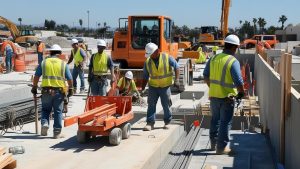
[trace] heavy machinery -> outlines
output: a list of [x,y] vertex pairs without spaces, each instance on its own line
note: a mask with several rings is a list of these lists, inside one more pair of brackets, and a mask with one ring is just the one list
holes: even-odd
[[223,45],[224,43],[224,41],[223,40],[228,32],[228,21],[229,13],[230,1],[232,0],[222,0],[222,4],[221,21],[221,25],[220,30],[215,26],[205,26],[201,27],[201,32],[199,36],[199,42],[205,44],[219,45]]
[[[160,51],[167,53],[177,59],[180,66],[180,86],[179,91],[183,91],[186,85],[192,83],[192,68],[190,59],[181,59],[177,58],[178,52],[178,43],[173,42],[173,39],[171,35],[173,22],[169,17],[163,16],[128,16],[128,18],[119,18],[119,29],[115,32],[113,40],[111,55],[114,61],[120,64],[122,75],[122,69],[127,68],[136,68],[131,70],[134,74],[135,79],[138,87],[142,78],[142,69],[136,69],[138,68],[142,68],[146,59],[145,56],[145,47],[147,43],[152,42],[158,45]],[[125,24],[121,26],[121,22]]]
[[26,29],[19,31],[19,30],[15,24],[7,19],[1,16],[0,17],[0,24],[2,24],[6,26],[9,30],[10,31],[15,43],[17,43],[21,46],[26,47],[32,46],[37,43],[38,39],[34,34],[33,30],[26,30]]

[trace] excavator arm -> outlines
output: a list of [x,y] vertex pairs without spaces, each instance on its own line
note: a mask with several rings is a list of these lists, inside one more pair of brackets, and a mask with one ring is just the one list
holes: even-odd
[[15,24],[7,19],[1,16],[0,17],[0,24],[2,24],[6,26],[8,28],[11,33],[12,36],[15,40],[19,35],[20,37],[20,32]]
[[221,21],[221,28],[222,34],[222,38],[223,40],[228,32],[228,22],[229,14],[230,0],[222,0],[222,6]]

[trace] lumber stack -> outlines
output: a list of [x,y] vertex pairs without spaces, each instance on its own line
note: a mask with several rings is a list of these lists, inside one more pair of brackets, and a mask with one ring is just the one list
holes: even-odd
[[5,147],[1,147],[0,145],[0,169],[13,169],[17,167],[17,163],[15,159],[14,160],[11,153],[7,153],[6,150],[6,148]]

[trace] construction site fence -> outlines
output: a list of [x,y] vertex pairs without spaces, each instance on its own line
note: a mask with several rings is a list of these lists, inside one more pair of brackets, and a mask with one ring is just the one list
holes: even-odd
[[[282,163],[286,169],[295,169],[299,168],[300,164],[300,136],[299,132],[300,124],[300,115],[299,111],[300,105],[300,94],[292,87],[291,90],[290,112],[285,116],[284,123],[280,122],[282,106],[281,101],[282,95],[281,88],[281,84],[279,72],[279,65],[278,61],[272,59],[272,57],[269,57],[267,52],[261,51],[255,55],[254,75],[256,82],[256,95],[258,96],[260,107],[261,107],[260,114],[261,119],[260,120],[266,131],[268,131],[273,149],[275,153],[274,155],[277,161]],[[280,128],[283,124],[285,129],[285,134],[283,135],[280,132]],[[284,150],[280,145],[282,141],[279,140],[283,137]],[[278,52],[279,57],[280,59],[281,52]],[[283,160],[280,158],[283,157]]]

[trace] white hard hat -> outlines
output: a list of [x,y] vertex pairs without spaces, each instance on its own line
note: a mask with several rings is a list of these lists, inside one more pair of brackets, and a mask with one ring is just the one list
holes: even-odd
[[129,79],[133,79],[133,73],[131,71],[127,71],[125,75],[125,77]]
[[51,46],[50,51],[61,51],[62,50],[60,46],[56,44],[55,44]]
[[145,57],[147,58],[151,56],[158,48],[159,47],[155,44],[150,42],[151,43],[148,43],[145,47]]
[[70,40],[72,41],[72,44],[75,44],[79,42],[77,41],[79,40],[75,39]]
[[233,44],[239,46],[240,45],[240,41],[238,37],[238,36],[231,34],[233,35],[228,35],[224,40],[225,43],[228,43]]
[[101,46],[106,47],[106,42],[103,40],[101,39],[97,41],[97,46]]

